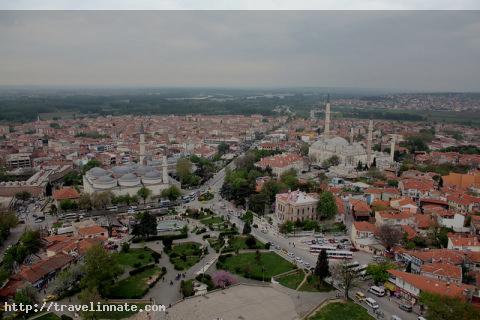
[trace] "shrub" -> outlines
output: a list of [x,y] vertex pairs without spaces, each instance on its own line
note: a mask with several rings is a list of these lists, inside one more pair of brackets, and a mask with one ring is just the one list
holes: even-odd
[[[134,275],[144,271],[150,269],[154,267],[154,264],[146,264],[148,265],[140,266],[140,265],[135,268],[130,271],[129,272],[130,275]],[[135,265],[133,266],[135,267]]]
[[181,291],[184,297],[186,297],[193,296],[194,294],[193,286],[193,282],[192,280],[188,280],[186,281],[182,280],[181,283]]

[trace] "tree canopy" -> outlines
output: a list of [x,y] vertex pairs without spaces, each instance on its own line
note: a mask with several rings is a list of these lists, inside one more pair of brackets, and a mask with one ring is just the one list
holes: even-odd
[[318,216],[321,220],[325,220],[333,218],[338,212],[338,210],[335,199],[332,193],[328,191],[325,191],[320,194],[320,197],[317,206],[317,212]]

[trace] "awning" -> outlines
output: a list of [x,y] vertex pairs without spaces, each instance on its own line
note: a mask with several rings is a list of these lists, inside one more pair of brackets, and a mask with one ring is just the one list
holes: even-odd
[[389,282],[385,282],[384,285],[385,289],[390,290],[388,291],[395,292],[396,290],[396,285],[392,284],[394,283]]

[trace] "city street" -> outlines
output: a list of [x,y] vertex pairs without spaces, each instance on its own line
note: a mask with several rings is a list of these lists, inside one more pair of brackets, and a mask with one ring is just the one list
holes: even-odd
[[[266,221],[255,218],[253,225],[257,224],[259,228],[252,228],[252,234],[261,241],[265,243],[268,242],[281,248],[275,251],[286,259],[291,260],[286,253],[293,253],[294,257],[298,257],[312,266],[316,266],[317,255],[310,253],[306,244],[301,241],[309,237],[302,237],[288,238],[277,232],[276,228],[270,225]],[[189,203],[189,206],[196,207],[205,207],[210,208],[215,212],[224,216],[232,222],[236,224],[241,231],[244,223],[239,217],[242,213],[229,202],[223,199],[219,194],[225,175],[225,171],[221,170],[210,180],[205,185],[205,191],[209,189],[216,196],[213,200],[203,203],[196,201]],[[384,313],[385,319],[390,319],[392,315],[398,316],[403,320],[413,320],[418,317],[413,313],[408,313],[398,308],[400,300],[395,298],[383,297],[378,297],[368,292],[368,288],[373,285],[372,281],[359,281],[358,288],[352,289],[351,294],[352,298],[356,291],[362,291],[368,297],[375,299],[379,306],[379,310]],[[372,255],[368,253],[358,251],[353,253],[353,257],[352,261],[356,261],[363,265],[372,262]],[[347,229],[349,230],[353,220],[347,217]],[[330,259],[330,265],[338,264],[339,260]],[[261,229],[267,229],[266,233],[262,232]],[[373,316],[372,309],[367,307]]]

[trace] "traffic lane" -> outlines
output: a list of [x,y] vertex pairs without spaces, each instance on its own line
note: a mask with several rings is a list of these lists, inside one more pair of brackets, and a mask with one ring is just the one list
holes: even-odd
[[379,310],[385,313],[386,319],[390,319],[394,315],[398,316],[403,320],[415,320],[418,316],[412,312],[406,312],[399,308],[399,303],[397,303],[396,299],[388,296],[379,297],[367,291],[371,284],[366,282],[362,282],[359,286],[357,291],[362,291],[366,297],[369,297],[375,300],[379,306]]
[[[295,257],[300,257],[304,262],[309,263],[311,267],[316,266],[317,256],[303,250],[297,246],[293,247],[288,239],[279,236],[275,236],[268,233],[266,234],[254,228],[252,230],[252,234],[261,241],[271,243],[280,246],[280,248],[295,254],[293,259],[281,251],[276,251],[282,256],[288,260],[294,260]],[[366,282],[361,282],[357,291],[360,290],[364,292],[367,297],[371,297],[377,301],[379,308],[385,315],[386,319],[390,319],[392,315],[397,315],[403,320],[416,320],[416,315],[412,313],[408,313],[400,309],[395,301],[391,300],[391,302],[386,296],[381,298],[368,293],[369,284]],[[239,226],[243,226],[243,221],[231,215],[229,215]],[[329,259],[330,264],[333,266],[339,263],[339,260]],[[351,293],[355,292],[354,288]]]

